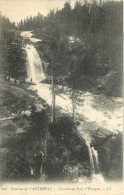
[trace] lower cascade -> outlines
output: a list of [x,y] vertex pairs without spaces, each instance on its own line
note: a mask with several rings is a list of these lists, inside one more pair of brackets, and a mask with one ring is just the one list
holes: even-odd
[[46,77],[43,71],[42,62],[37,51],[33,45],[31,45],[27,44],[26,46],[27,60],[26,58],[27,64],[27,81],[30,81],[34,83],[38,83],[45,79]]
[[92,155],[91,153],[93,161],[92,164],[94,164],[93,167],[94,168],[93,171],[95,173],[99,173],[99,167],[98,154],[96,150],[95,151],[94,147],[91,147],[91,149]]
[[88,150],[90,161],[91,171],[92,175],[97,175],[98,174],[102,176],[102,174],[100,172],[99,167],[99,163],[97,150],[93,149],[95,148],[90,146],[90,142],[88,141],[86,141],[86,143]]

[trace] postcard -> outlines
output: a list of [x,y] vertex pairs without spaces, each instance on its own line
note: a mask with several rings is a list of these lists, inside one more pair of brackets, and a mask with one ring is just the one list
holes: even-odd
[[123,43],[122,39],[123,35],[123,2],[118,0],[46,0],[0,0],[0,195],[15,194],[20,195],[24,194],[63,195],[79,195],[121,195],[123,192]]

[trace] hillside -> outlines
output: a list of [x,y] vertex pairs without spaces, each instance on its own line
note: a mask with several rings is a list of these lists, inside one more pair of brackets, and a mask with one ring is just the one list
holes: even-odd
[[[33,156],[36,151],[36,147],[40,147],[41,146],[36,144],[39,138],[35,139],[34,138],[35,128],[32,123],[31,117],[31,113],[33,113],[32,109],[35,107],[35,112],[39,111],[40,112],[44,107],[44,110],[46,106],[45,101],[41,100],[35,93],[27,91],[26,88],[24,89],[13,85],[13,84],[7,82],[5,83],[0,85],[0,138],[1,136],[0,143],[0,177],[2,181],[4,181],[12,179],[12,180],[24,178],[24,179],[29,178],[31,177],[30,168],[31,170],[29,160],[30,162],[33,157]],[[33,152],[29,148],[33,143],[32,148]],[[34,128],[34,133],[32,133],[32,128]],[[28,160],[28,158],[27,154],[30,156]],[[33,141],[31,140],[34,139]]]

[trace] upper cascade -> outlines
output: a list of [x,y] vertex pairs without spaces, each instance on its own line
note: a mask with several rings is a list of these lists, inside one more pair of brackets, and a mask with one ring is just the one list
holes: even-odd
[[34,83],[38,83],[45,79],[46,77],[43,71],[42,62],[37,51],[33,45],[31,45],[27,44],[26,46],[27,60],[26,58],[27,64],[27,81],[30,81]]

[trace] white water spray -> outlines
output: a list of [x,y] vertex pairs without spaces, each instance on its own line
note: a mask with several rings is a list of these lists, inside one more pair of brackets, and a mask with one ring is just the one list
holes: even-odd
[[44,73],[43,71],[42,62],[36,49],[35,49],[33,45],[26,44],[28,45],[26,45],[27,61],[27,81],[30,81],[34,83],[38,83],[45,79],[46,78]]
[[90,142],[88,141],[86,141],[86,143],[88,150],[90,160],[91,170],[92,174],[98,173],[99,171],[99,165],[98,154],[96,150],[94,149],[95,148],[90,146]]
[[97,150],[94,149],[94,147],[90,146],[90,142],[91,144],[90,140],[85,137],[84,139],[85,139],[88,150],[90,161],[91,171],[92,175],[92,179],[91,181],[93,185],[93,183],[96,184],[101,184],[105,183],[103,176],[99,169],[99,165],[98,154]]
[[86,143],[88,150],[90,160],[91,170],[92,173],[95,173],[94,161],[93,157],[92,148],[90,147],[90,143],[86,141]]
[[94,149],[94,147],[91,147],[92,154],[94,162],[94,170],[95,172],[99,172],[99,165],[98,154],[97,150]]
[[90,138],[87,138],[87,135],[83,135],[84,139],[85,139],[88,150],[90,161],[91,170],[92,174],[96,174],[99,173],[99,162],[97,149],[96,151],[93,146],[89,145],[91,144],[91,142]]

